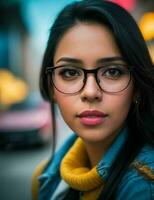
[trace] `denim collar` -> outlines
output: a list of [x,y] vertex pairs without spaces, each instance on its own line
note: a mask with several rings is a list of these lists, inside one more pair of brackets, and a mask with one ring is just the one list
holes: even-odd
[[113,142],[110,147],[102,158],[100,162],[98,163],[97,167],[97,171],[100,176],[103,180],[106,180],[109,172],[109,170],[114,160],[118,154],[126,139],[128,132],[128,128],[126,127],[124,127],[119,133],[115,140]]
[[[62,160],[64,156],[73,144],[75,141],[77,137],[76,134],[72,134],[67,140],[64,144],[55,155],[49,162],[47,166],[44,170],[41,176],[39,176],[39,181],[40,185],[39,192],[39,200],[45,200],[43,199],[49,200],[53,194],[60,182],[61,181],[59,168],[60,166],[61,160]],[[110,167],[112,164],[120,149],[123,145],[126,139],[127,134],[128,130],[127,127],[126,127],[121,130],[116,138],[101,160],[98,164],[97,167],[97,171],[100,177],[104,180],[107,178]]]

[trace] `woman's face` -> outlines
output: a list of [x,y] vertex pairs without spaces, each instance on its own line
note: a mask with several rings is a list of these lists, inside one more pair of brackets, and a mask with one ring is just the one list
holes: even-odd
[[[90,73],[87,76],[87,81],[85,86],[82,91],[76,94],[64,94],[58,91],[54,87],[54,98],[59,106],[62,115],[65,121],[72,130],[85,141],[95,143],[111,142],[124,124],[128,114],[133,99],[134,93],[132,80],[129,85],[124,91],[114,94],[103,92],[99,87],[95,79],[94,74]],[[101,61],[105,58],[121,56],[120,52],[113,36],[110,30],[106,26],[95,24],[78,24],[69,30],[65,34],[60,41],[58,45],[55,53],[54,62],[54,66],[73,65],[87,69],[94,69],[103,65]],[[124,64],[124,61],[116,61],[116,62]]]

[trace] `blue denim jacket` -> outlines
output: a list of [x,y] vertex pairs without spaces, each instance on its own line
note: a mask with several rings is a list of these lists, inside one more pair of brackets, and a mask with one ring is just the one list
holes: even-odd
[[[139,154],[136,158],[123,177],[117,189],[116,196],[115,200],[154,200],[154,148],[148,145],[145,145]],[[40,183],[39,194],[39,200],[51,200],[54,193],[60,184],[61,181],[59,168],[61,161],[66,153],[75,141],[77,137],[74,133],[64,144],[55,155],[53,159],[49,162],[41,176],[39,178]],[[111,164],[125,140],[127,132],[127,129],[124,129],[118,136],[97,166],[97,170],[100,176],[104,180],[106,180]],[[144,172],[145,167],[151,175],[149,178],[146,172]]]

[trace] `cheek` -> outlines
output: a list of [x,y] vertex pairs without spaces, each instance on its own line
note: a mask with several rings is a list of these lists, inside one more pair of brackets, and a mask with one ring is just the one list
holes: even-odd
[[131,92],[126,94],[125,93],[121,95],[117,96],[115,96],[114,101],[112,101],[114,100],[110,101],[110,105],[112,109],[111,110],[112,114],[116,120],[117,117],[120,121],[122,121],[126,119],[132,103],[133,99],[133,92]]
[[67,97],[67,96],[63,94],[58,92],[59,91],[55,91],[54,94],[54,98],[57,103],[57,104],[64,119],[65,121],[65,119],[70,117],[71,115],[72,110],[72,106],[70,105],[73,105],[74,100],[70,97]]

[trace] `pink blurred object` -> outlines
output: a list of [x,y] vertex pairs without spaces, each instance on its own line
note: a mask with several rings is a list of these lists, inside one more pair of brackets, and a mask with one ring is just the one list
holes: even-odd
[[38,128],[43,126],[51,121],[50,116],[50,107],[47,105],[43,105],[45,106],[39,107],[37,109],[22,111],[16,111],[8,112],[0,114],[0,130],[20,130],[27,129],[25,130],[31,129]]
[[136,0],[109,0],[111,1],[118,4],[124,8],[129,11],[131,11],[135,8],[136,4]]
[[0,113],[0,147],[14,146],[14,147],[18,146],[33,145],[43,145],[48,143],[51,141],[52,135],[51,113],[50,106],[48,103],[44,102],[38,104],[38,106],[32,108],[16,110],[11,110],[4,112]]

